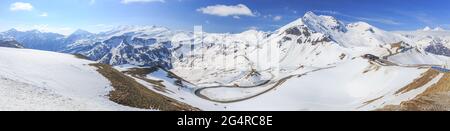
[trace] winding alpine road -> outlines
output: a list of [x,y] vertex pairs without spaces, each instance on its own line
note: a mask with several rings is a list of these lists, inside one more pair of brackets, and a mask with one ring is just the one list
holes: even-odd
[[[272,74],[272,78],[271,79],[256,85],[248,86],[216,86],[204,87],[200,87],[194,91],[194,94],[200,98],[215,102],[222,103],[231,103],[238,102],[254,98],[261,95],[266,93],[274,89],[285,82],[289,79],[295,76],[301,77],[310,73],[315,72],[322,70],[333,68],[336,66],[332,66],[330,67],[320,68],[313,70],[300,74],[290,75],[281,79],[277,81],[272,81],[272,80],[275,76],[271,73]],[[254,88],[266,85],[274,84],[272,83],[276,83],[268,89],[265,90],[254,95],[246,97],[233,100],[216,100],[211,98],[207,96],[202,94],[201,92],[207,89],[220,88]]]

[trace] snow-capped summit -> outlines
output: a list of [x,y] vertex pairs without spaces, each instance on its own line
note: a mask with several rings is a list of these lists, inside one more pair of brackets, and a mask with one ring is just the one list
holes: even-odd
[[314,13],[310,11],[311,12],[308,12],[302,17],[280,28],[278,31],[284,31],[288,29],[293,27],[304,26],[310,29],[311,31],[323,33],[327,33],[336,31],[337,32],[344,32],[346,31],[345,26],[344,24],[333,17],[331,16],[317,15]]
[[426,27],[421,30],[423,31],[431,31],[432,29],[428,26],[426,26]]
[[17,29],[13,28],[12,28],[9,30],[5,32],[11,32],[9,33],[14,32],[19,32]]
[[278,30],[279,34],[285,32],[288,34],[300,34],[307,35],[308,38],[311,34],[315,34],[313,39],[317,39],[329,41],[333,41],[339,45],[346,47],[373,47],[401,41],[405,41],[399,36],[377,28],[365,22],[357,22],[346,25],[342,22],[331,16],[317,15],[312,12],[307,12],[303,17],[296,20],[284,26]]
[[317,15],[312,12],[307,12],[302,18],[303,22],[311,29],[318,32],[324,32],[333,31],[344,32],[346,31],[345,26],[342,22],[339,21],[335,18],[331,16]]
[[355,30],[365,31],[369,31],[372,32],[375,27],[374,27],[371,25],[365,22],[361,22],[361,21],[359,22],[351,23],[347,25],[347,27]]
[[95,37],[95,34],[92,33],[81,29],[79,29],[77,30],[70,35],[66,37],[68,38],[71,43],[68,44],[70,44],[76,41],[77,40],[91,38]]
[[446,31],[444,29],[440,27],[437,27],[432,30],[434,31]]
[[426,27],[418,31],[444,31],[446,30],[440,27],[430,28],[432,27],[426,26]]
[[94,34],[90,32],[85,30],[79,29],[75,31],[70,35],[89,35]]
[[304,25],[304,23],[302,19],[303,18],[300,18],[296,19],[297,20],[291,22],[284,26],[278,29],[279,32],[282,32],[290,28]]
[[429,30],[425,31],[426,30],[406,31],[400,31],[394,32],[400,34],[406,37],[412,41],[411,43],[414,43],[416,47],[427,52],[432,54],[446,56],[450,56],[450,31],[445,30],[439,27],[437,27],[433,29],[429,28]]
[[124,35],[128,36],[139,37],[149,38],[156,37],[164,37],[168,35],[171,35],[171,32],[168,28],[159,26],[147,26],[127,25],[122,25],[124,26],[119,26],[108,31],[99,33],[99,36],[104,37],[102,38],[108,39],[115,36],[120,36]]
[[[90,44],[96,39],[97,35],[81,29],[79,29],[77,30],[65,38],[64,43],[66,45],[69,47],[76,45]],[[66,47],[67,48],[63,50],[65,50],[68,48]]]

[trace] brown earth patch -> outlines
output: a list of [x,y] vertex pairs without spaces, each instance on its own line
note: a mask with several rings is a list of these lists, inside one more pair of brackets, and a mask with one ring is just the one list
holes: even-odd
[[363,107],[378,100],[384,97],[385,96],[381,96],[376,98],[375,99],[369,100],[363,103],[363,105],[357,108],[359,108]]
[[391,44],[391,49],[397,49],[403,47],[400,45],[404,42],[399,42]]
[[380,97],[370,100],[367,101],[362,104],[367,105],[371,103],[384,97],[385,96],[380,96]]
[[404,44],[409,45],[402,41],[399,42],[391,44],[391,49],[395,49],[395,53],[401,52],[399,51],[403,48],[405,48],[401,45]]
[[96,63],[97,64],[89,64],[92,66],[96,67],[98,72],[101,74],[111,82],[111,86],[115,89],[108,94],[110,100],[123,105],[139,108],[148,109],[156,109],[166,111],[197,111],[201,109],[191,106],[155,92],[142,85],[136,81],[132,78],[116,70],[109,65]]
[[450,73],[445,73],[444,75],[439,81],[411,100],[405,101],[400,103],[400,105],[387,105],[380,109],[377,109],[377,111],[446,111],[450,110]]
[[154,89],[164,93],[175,93],[167,89],[166,86],[163,84],[161,84],[165,81],[160,80],[156,80],[150,79],[146,77],[147,75],[158,70],[158,68],[154,67],[150,68],[133,68],[126,70],[128,71],[123,71],[123,73],[128,74],[135,78],[142,80],[148,83],[152,84]]

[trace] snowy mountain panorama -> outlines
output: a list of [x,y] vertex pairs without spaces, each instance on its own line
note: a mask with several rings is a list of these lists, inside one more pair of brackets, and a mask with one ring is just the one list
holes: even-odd
[[255,30],[250,30],[235,34],[225,33],[206,33],[196,27],[195,31],[178,31],[159,26],[120,26],[101,33],[92,33],[82,30],[78,30],[69,35],[36,31],[20,31],[13,29],[0,33],[0,110],[181,110],[186,111],[209,110],[283,110],[294,111],[307,110],[450,110],[450,31],[437,28],[412,31],[386,31],[364,22],[345,23],[331,16],[319,15],[308,11],[304,16],[276,30],[268,32]]

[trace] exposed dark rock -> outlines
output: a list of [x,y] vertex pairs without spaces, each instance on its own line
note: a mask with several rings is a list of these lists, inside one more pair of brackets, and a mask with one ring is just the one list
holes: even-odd
[[437,44],[432,44],[425,48],[425,51],[433,54],[446,56],[450,57],[450,49],[445,46],[441,43],[435,43]]

